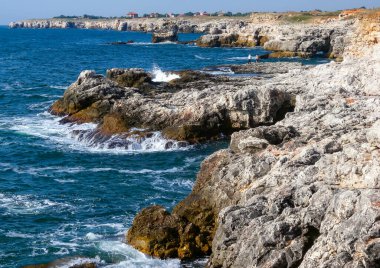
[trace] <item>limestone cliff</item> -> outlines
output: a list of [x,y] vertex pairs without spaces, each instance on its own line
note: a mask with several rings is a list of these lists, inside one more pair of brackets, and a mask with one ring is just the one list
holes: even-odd
[[[284,119],[270,126],[262,126],[234,133],[229,148],[215,153],[206,159],[203,163],[192,193],[169,213],[158,207],[149,208],[137,216],[127,238],[132,245],[151,254],[163,257],[176,256],[187,258],[212,252],[209,267],[379,267],[380,255],[380,71],[379,21],[377,16],[374,20],[356,22],[355,30],[349,37],[342,64],[334,62],[307,69],[293,69],[289,73],[279,74],[263,82],[251,81],[257,88],[269,88],[295,96],[295,111],[287,113]],[[156,217],[160,218],[162,224],[153,225],[148,230],[143,226]]]

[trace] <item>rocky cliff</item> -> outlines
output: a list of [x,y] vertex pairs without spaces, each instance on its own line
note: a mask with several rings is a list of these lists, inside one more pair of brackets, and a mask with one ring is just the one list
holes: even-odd
[[[160,33],[166,35],[173,36],[172,30],[167,31],[168,25],[175,25],[175,32],[190,33],[206,33],[197,41],[197,45],[203,47],[244,47],[263,46],[266,50],[273,51],[270,57],[292,57],[296,56],[305,57],[310,57],[319,54],[323,56],[334,58],[341,58],[344,48],[347,44],[347,34],[353,30],[354,24],[354,19],[341,20],[335,19],[320,21],[313,23],[292,23],[282,20],[281,17],[275,16],[264,17],[262,15],[259,17],[255,16],[251,18],[206,18],[146,19],[90,20],[76,19],[70,20],[64,19],[30,20],[10,23],[10,28],[72,28],[95,29],[109,29],[123,31],[138,31]],[[176,41],[176,38],[164,38],[163,41],[172,40]],[[157,42],[160,38],[152,39]]]
[[126,31],[135,31],[152,32],[161,30],[169,23],[177,25],[179,32],[186,33],[192,33],[197,32],[201,33],[210,32],[212,33],[218,31],[217,29],[229,29],[236,28],[243,23],[249,20],[249,18],[244,19],[224,18],[213,18],[208,18],[159,18],[160,19],[152,18],[124,19],[38,19],[13,22],[9,24],[9,28],[61,28],[98,29]]
[[144,209],[136,218],[127,236],[128,243],[145,252],[160,257],[179,257],[185,259],[212,253],[208,266],[213,267],[380,267],[380,121],[380,22],[378,16],[368,21],[356,22],[354,31],[347,36],[348,44],[344,52],[344,61],[340,63],[333,62],[307,69],[295,68],[284,74],[278,74],[264,80],[250,80],[250,85],[257,91],[269,89],[295,97],[294,111],[288,111],[284,119],[265,126],[261,126],[233,133],[229,148],[215,153],[204,161],[191,194],[174,208],[171,213],[157,206]]
[[268,23],[260,24],[248,23],[238,29],[231,31],[221,31],[217,34],[208,34],[201,37],[197,42],[198,46],[223,46],[227,47],[232,46],[261,46],[265,49],[276,53],[271,53],[271,57],[295,56],[308,57],[314,56],[318,54],[333,58],[341,57],[345,46],[347,45],[347,34],[353,30],[354,24],[353,20],[345,21],[334,21],[326,23],[322,25],[314,24],[278,24]]
[[[64,116],[62,122],[97,122],[99,128],[89,134],[101,142],[118,134],[117,147],[127,135],[136,135],[142,139],[155,131],[161,131],[168,139],[195,142],[217,138],[221,133],[232,134],[229,148],[216,152],[203,162],[192,192],[170,212],[159,206],[147,207],[137,215],[126,237],[128,243],[148,254],[163,258],[176,257],[187,259],[211,254],[208,266],[213,267],[379,267],[380,259],[380,27],[379,14],[359,20],[336,22],[341,28],[332,30],[327,26],[288,29],[284,26],[279,42],[292,43],[296,35],[309,44],[328,36],[331,44],[334,32],[342,35],[339,47],[344,62],[305,67],[295,63],[263,63],[229,67],[238,73],[260,73],[259,77],[225,77],[190,71],[176,72],[177,78],[169,82],[155,82],[151,74],[139,69],[111,69],[105,77],[92,71],[84,71],[51,108],[52,113]],[[273,35],[266,42],[278,38],[278,27],[264,30]]]

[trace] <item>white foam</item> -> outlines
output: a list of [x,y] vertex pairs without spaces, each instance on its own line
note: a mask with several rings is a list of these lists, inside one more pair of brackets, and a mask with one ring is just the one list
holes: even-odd
[[69,183],[75,183],[76,181],[77,180],[70,179],[64,180],[66,179],[56,179],[54,180],[62,184]]
[[116,255],[122,259],[119,263],[104,266],[110,268],[138,268],[142,267],[147,268],[175,268],[180,267],[180,261],[177,259],[164,260],[160,260],[149,257],[126,244],[119,241],[104,241],[99,243],[99,250],[105,252],[114,256]]
[[91,233],[87,233],[85,237],[87,240],[92,241],[97,240],[103,237],[102,235],[97,234],[90,232]]
[[248,57],[229,57],[231,58],[227,58],[227,60],[233,60],[231,61],[236,60],[243,60],[248,61]]
[[33,248],[32,253],[28,256],[34,257],[48,254],[49,252],[47,248]]
[[195,58],[202,60],[210,60],[211,58],[204,57],[199,55],[194,55]]
[[218,68],[211,70],[202,70],[201,72],[207,73],[213,75],[231,75],[236,74],[230,69],[232,68],[226,67],[218,67]]
[[169,45],[178,44],[175,42],[170,41],[167,41],[158,43],[146,42],[134,42],[127,45],[138,46],[156,46],[165,45]]
[[98,256],[94,258],[75,258],[68,261],[63,264],[55,266],[57,268],[69,268],[75,266],[85,265],[87,263],[92,263],[101,264],[103,263]]
[[126,138],[118,135],[113,136],[106,139],[99,139],[99,135],[96,135],[96,131],[97,125],[92,123],[80,124],[60,124],[61,118],[52,115],[47,112],[43,112],[33,117],[0,119],[0,129],[9,129],[17,132],[41,138],[50,141],[50,144],[57,145],[64,150],[73,150],[86,151],[96,153],[107,153],[120,154],[142,152],[152,152],[174,150],[182,150],[190,148],[183,143],[171,140],[165,139],[160,132],[154,132],[148,137],[142,138],[137,135],[133,135]]
[[20,233],[11,231],[10,230],[7,234],[6,232],[6,236],[12,238],[23,238],[27,239],[34,238],[34,236],[29,234]]
[[55,89],[60,89],[64,90],[68,88],[68,86],[53,85],[52,85],[48,87]]
[[4,194],[0,193],[0,208],[5,209],[6,213],[4,214],[38,214],[43,212],[50,208],[61,209],[72,209],[73,207],[67,204],[58,203],[47,199],[38,200],[32,196],[28,195],[12,195]]
[[180,76],[176,74],[163,72],[157,65],[154,65],[152,73],[154,78],[151,80],[154,82],[169,82],[175,79],[179,79],[180,77]]
[[85,224],[83,225],[84,227],[93,229],[94,228],[107,227],[117,230],[125,230],[126,227],[123,224],[119,223],[107,223],[103,224]]

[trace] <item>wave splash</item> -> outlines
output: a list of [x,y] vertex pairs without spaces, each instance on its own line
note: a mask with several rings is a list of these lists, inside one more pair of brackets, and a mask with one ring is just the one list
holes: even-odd
[[172,73],[167,73],[162,71],[159,67],[160,66],[154,65],[152,73],[154,78],[151,80],[154,82],[169,82],[175,79],[179,79],[180,77],[179,75]]
[[161,267],[162,268],[180,268],[180,260],[176,259],[166,260],[162,260],[156,259],[149,257],[126,244],[119,241],[103,241],[99,243],[99,250],[107,254],[107,253],[111,255],[115,258],[119,260],[119,262],[115,264],[106,265],[105,267],[110,268],[138,268],[142,267],[151,268]]
[[[176,150],[182,150],[190,148],[187,143],[165,139],[160,132],[152,132],[144,136],[134,135],[119,135],[107,136],[101,135],[97,129],[97,125],[92,123],[80,124],[61,124],[59,120],[63,119],[52,115],[47,112],[44,112],[37,115],[37,117],[13,118],[4,122],[0,122],[0,129],[8,129],[20,133],[41,138],[48,141],[54,145],[65,149],[85,151],[99,153],[114,153],[119,154],[126,153],[149,152]],[[136,129],[132,129],[131,132],[136,131]]]

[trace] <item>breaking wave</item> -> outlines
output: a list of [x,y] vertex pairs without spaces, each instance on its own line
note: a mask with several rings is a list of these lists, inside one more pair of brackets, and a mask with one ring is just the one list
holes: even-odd
[[120,260],[117,264],[111,264],[104,267],[111,268],[138,268],[142,267],[149,268],[155,268],[159,267],[164,268],[175,268],[180,267],[180,262],[178,259],[164,260],[155,259],[147,256],[128,245],[119,241],[104,241],[99,243],[99,250],[105,253],[107,253]]
[[[12,118],[5,121],[0,121],[0,129],[8,129],[20,133],[41,138],[63,149],[78,150],[93,152],[108,153],[114,153],[118,154],[123,153],[150,152],[173,150],[183,150],[189,148],[187,142],[180,142],[164,138],[160,132],[152,132],[142,137],[136,134],[132,135],[115,135],[107,137],[101,135],[97,129],[97,125],[92,123],[78,124],[60,124],[61,118],[52,115],[47,112],[43,112],[34,117]],[[136,131],[135,128],[130,131]]]
[[180,77],[179,75],[172,73],[163,72],[157,65],[154,65],[152,73],[154,78],[151,80],[154,82],[169,82],[175,79],[179,79]]

